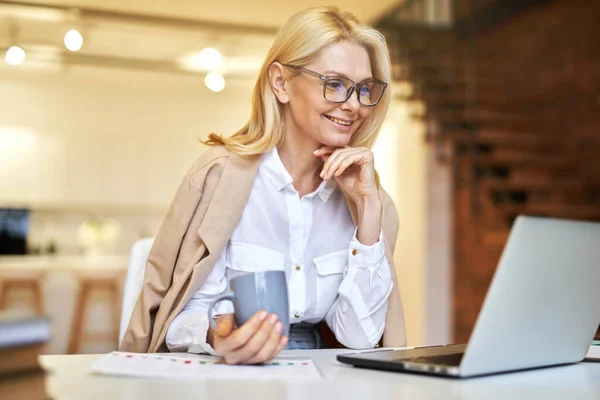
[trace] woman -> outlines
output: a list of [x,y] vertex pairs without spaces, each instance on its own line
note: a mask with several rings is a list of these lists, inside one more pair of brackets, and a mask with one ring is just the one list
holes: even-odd
[[[262,68],[253,95],[253,110],[248,124],[229,138],[211,134],[207,143],[211,146],[190,169],[177,193],[148,258],[143,288],[121,345],[122,350],[148,352],[165,350],[219,354],[229,364],[250,364],[268,361],[285,348],[322,348],[318,325],[323,320],[341,344],[351,348],[372,348],[383,338],[384,346],[402,346],[406,343],[402,308],[393,263],[393,250],[398,230],[397,215],[390,197],[378,185],[371,148],[375,141],[389,104],[390,60],[384,37],[374,29],[360,24],[352,15],[330,8],[316,8],[297,13],[280,30]],[[208,327],[207,308],[212,299],[228,289],[228,280],[240,273],[278,268],[286,271],[290,300],[290,338],[281,336],[282,326],[275,315],[259,312],[245,324],[234,330],[229,303],[221,302],[216,310],[222,315],[215,331]]]

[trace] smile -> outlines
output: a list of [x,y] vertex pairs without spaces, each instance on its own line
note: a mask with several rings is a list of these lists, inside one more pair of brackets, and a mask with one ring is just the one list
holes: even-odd
[[324,115],[326,118],[337,124],[344,126],[348,126],[352,125],[353,121],[349,121],[325,115]]

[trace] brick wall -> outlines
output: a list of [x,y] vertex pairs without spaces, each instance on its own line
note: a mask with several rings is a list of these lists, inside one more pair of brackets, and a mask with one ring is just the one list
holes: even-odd
[[[534,165],[531,175],[550,180],[562,175],[566,180],[596,184],[600,181],[600,44],[600,0],[557,0],[531,9],[480,34],[477,39],[478,70],[477,75],[479,86],[478,94],[482,128],[501,129],[516,135],[521,133],[559,142],[559,148],[553,155],[564,161],[573,161],[567,166],[558,166],[556,172],[546,174],[547,164]],[[455,193],[455,227],[456,231],[454,292],[455,340],[464,341],[468,338],[500,255],[502,242],[486,243],[490,227],[510,220],[510,215],[503,215],[496,209],[475,218],[471,212],[471,197],[469,185],[458,183]],[[582,192],[554,193],[529,197],[530,201],[543,201],[560,196],[562,202],[577,204],[585,202],[591,214],[596,206],[600,214],[600,190],[587,190]],[[460,159],[456,169],[466,182],[470,168]],[[480,195],[484,204],[490,201],[487,193]],[[582,219],[596,218],[595,214],[577,216]]]

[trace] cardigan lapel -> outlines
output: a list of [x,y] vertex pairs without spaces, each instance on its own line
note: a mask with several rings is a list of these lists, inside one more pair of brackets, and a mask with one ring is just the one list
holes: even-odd
[[204,218],[197,232],[211,255],[217,257],[221,254],[237,225],[247,202],[260,164],[261,156],[240,156],[234,153],[229,153],[229,157],[215,190]]

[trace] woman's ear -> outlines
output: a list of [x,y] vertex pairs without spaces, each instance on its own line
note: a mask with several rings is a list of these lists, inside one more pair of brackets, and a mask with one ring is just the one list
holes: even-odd
[[275,95],[281,103],[285,104],[289,102],[289,96],[286,77],[285,68],[281,63],[275,62],[270,65],[269,70],[269,81],[272,89]]

